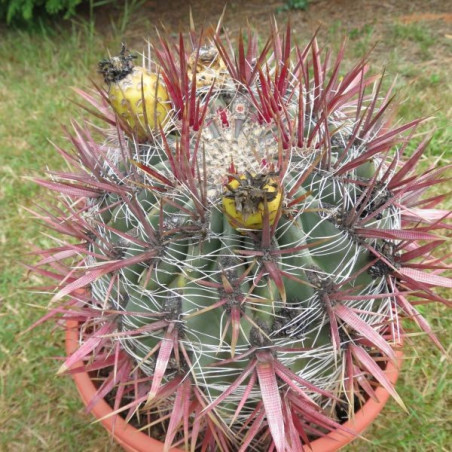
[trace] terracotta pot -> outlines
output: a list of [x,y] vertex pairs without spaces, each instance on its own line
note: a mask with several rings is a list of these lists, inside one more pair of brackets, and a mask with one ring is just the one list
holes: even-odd
[[[112,434],[116,442],[129,452],[163,452],[163,443],[146,435],[124,421],[121,417],[117,416],[115,420],[111,417],[101,421],[102,425]],[[389,393],[383,387],[379,387],[375,390],[379,403],[369,399],[355,415],[354,419],[347,422],[343,425],[357,434],[362,434],[369,426],[382,410],[389,397]],[[307,451],[318,452],[334,452],[354,440],[356,436],[343,431],[333,431],[324,437],[311,442],[311,448],[306,447]],[[71,375],[76,384],[79,393],[86,406],[96,393],[96,387],[87,373],[76,373]],[[66,325],[66,351],[69,356],[78,349],[78,323],[74,321],[68,321]],[[402,352],[396,351],[397,366],[392,363],[388,363],[385,373],[393,385],[398,377],[402,361]],[[98,419],[112,413],[112,409],[103,399],[96,404],[91,412]],[[184,452],[179,449],[173,448],[170,452]],[[73,367],[81,366],[80,362]]]

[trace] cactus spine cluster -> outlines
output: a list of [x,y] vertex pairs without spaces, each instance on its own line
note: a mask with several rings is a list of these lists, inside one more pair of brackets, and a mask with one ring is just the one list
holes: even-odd
[[[403,405],[381,369],[387,361],[395,361],[394,349],[403,335],[399,315],[413,319],[439,345],[438,340],[407,297],[410,292],[423,301],[448,302],[431,291],[434,285],[450,287],[452,282],[438,273],[441,262],[430,255],[444,241],[434,233],[443,226],[447,213],[435,208],[438,197],[420,201],[420,193],[441,181],[442,167],[416,176],[414,170],[428,140],[423,141],[409,158],[405,156],[407,145],[420,120],[395,127],[391,125],[390,96],[381,92],[381,78],[367,75],[368,67],[363,60],[347,73],[341,73],[342,47],[336,59],[320,51],[314,38],[304,49],[292,44],[289,26],[282,37],[275,26],[263,51],[258,51],[257,36],[250,31],[246,45],[240,35],[236,51],[216,34],[190,36],[191,47],[181,38],[176,45],[161,39],[154,45],[154,59],[143,57],[146,69],[133,67],[133,58],[123,50],[118,58],[101,62],[100,68],[108,83],[98,99],[82,92],[84,99],[96,106],[108,126],[103,141],[96,140],[89,130],[76,125],[72,153],[60,150],[76,170],[38,182],[63,194],[64,211],[41,216],[55,229],[80,241],[49,250],[41,263],[54,265],[53,272],[36,268],[59,282],[54,301],[72,295],[65,315],[82,319],[81,351],[68,358],[60,371],[66,371],[80,358],[91,368],[110,368],[110,375],[98,392],[101,397],[116,388],[116,409],[124,403],[130,415],[137,411],[156,427],[166,448],[173,445],[190,450],[254,450],[301,451],[308,440],[339,427],[342,412],[350,413],[381,384]],[[63,268],[69,257],[70,269]]]

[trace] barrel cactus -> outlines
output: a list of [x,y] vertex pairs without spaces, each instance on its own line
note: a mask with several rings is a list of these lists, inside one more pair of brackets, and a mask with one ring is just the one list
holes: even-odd
[[105,123],[105,127],[74,124],[71,150],[58,149],[74,170],[55,173],[37,182],[60,194],[56,208],[37,213],[55,230],[72,238],[47,251],[34,269],[57,280],[50,316],[62,314],[80,321],[80,349],[63,363],[59,373],[74,371],[74,363],[84,361],[83,370],[100,371],[104,379],[93,402],[109,394],[113,408],[128,419],[138,413],[142,426],[166,444],[190,450],[303,450],[303,445],[335,428],[367,399],[375,397],[375,386],[381,385],[404,406],[383,370],[387,362],[396,361],[395,350],[403,336],[401,316],[412,320],[441,348],[440,343],[412,301],[449,303],[432,289],[436,286],[452,287],[451,281],[441,274],[447,266],[431,253],[445,242],[436,231],[446,227],[447,212],[436,208],[442,196],[420,198],[427,189],[441,182],[445,168],[433,167],[416,176],[416,167],[429,139],[408,147],[420,120],[392,126],[391,94],[382,92],[382,77],[368,74],[367,62],[359,61],[348,73],[341,70],[344,46],[335,58],[319,48],[315,38],[304,49],[292,43],[290,27],[282,35],[273,24],[270,39],[259,48],[256,33],[238,36],[236,47],[217,33],[190,33],[190,39],[171,43],[160,37],[140,63],[124,46],[119,56],[99,63],[106,84],[93,94],[80,91],[91,112]]

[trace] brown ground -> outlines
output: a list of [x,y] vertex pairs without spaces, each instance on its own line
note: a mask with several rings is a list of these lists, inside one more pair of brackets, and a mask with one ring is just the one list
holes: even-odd
[[[328,37],[329,43],[333,39],[339,40],[345,35],[350,35],[352,39],[372,30],[372,44],[376,44],[375,53],[384,53],[390,43],[388,37],[391,25],[398,24],[434,24],[435,35],[452,40],[452,8],[448,0],[367,0],[309,0],[307,11],[293,10],[277,13],[277,9],[285,4],[285,1],[239,0],[227,2],[224,26],[233,35],[249,23],[260,32],[268,29],[270,18],[274,15],[281,25],[285,23],[289,17],[296,35],[302,42],[309,38],[318,28],[320,37]],[[163,24],[168,31],[176,33],[180,30],[186,31],[189,25],[189,8],[187,0],[170,0],[164,1],[152,0],[144,3],[137,14],[133,14],[133,26],[128,29],[127,34],[138,46],[144,37],[155,35],[154,27]],[[196,26],[216,24],[222,13],[225,1],[190,0],[190,4]]]
[[[340,20],[343,27],[349,30],[362,27],[364,23],[374,23],[378,26],[383,25],[389,21],[398,21],[408,23],[423,21],[435,21],[451,24],[452,18],[450,3],[446,0],[435,0],[431,1],[419,0],[309,0],[307,11],[293,10],[286,12],[276,13],[277,8],[285,5],[284,1],[238,0],[229,2],[226,9],[225,24],[230,30],[237,30],[241,27],[245,27],[248,21],[256,28],[261,29],[267,26],[269,18],[273,15],[285,19],[289,14],[292,21],[303,35],[306,31],[309,36],[319,27],[326,30]],[[182,0],[146,1],[140,9],[139,15],[144,18],[151,18],[155,24],[163,23],[170,30],[177,31],[179,26],[186,28],[188,21],[189,3],[192,10],[195,21],[198,25],[216,23],[223,10],[225,2],[219,1],[193,0],[189,2]]]

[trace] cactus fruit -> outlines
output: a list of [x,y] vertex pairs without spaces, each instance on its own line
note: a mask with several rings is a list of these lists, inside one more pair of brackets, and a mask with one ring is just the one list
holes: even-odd
[[228,72],[224,62],[215,46],[204,45],[193,51],[189,57],[187,62],[188,76],[190,80],[194,79],[194,74],[196,74],[196,85],[198,88],[204,86],[210,87],[215,82],[217,86],[228,79]]
[[144,140],[148,134],[148,129],[156,129],[166,123],[170,109],[168,95],[158,74],[152,73],[145,68],[133,65],[132,61],[135,57],[127,52],[124,44],[119,55],[109,59],[102,60],[99,64],[99,69],[109,87],[108,96],[114,110],[134,132],[138,140]]
[[270,226],[274,224],[277,214],[280,210],[281,204],[283,197],[281,188],[277,178],[272,177],[268,174],[263,173],[254,175],[247,172],[242,175],[232,175],[232,180],[225,185],[225,191],[222,197],[224,214],[229,218],[232,225],[236,224],[245,228],[258,230],[263,228],[266,208],[268,212],[268,221]]
[[[390,95],[381,92],[381,77],[367,76],[368,66],[363,60],[346,73],[341,73],[342,47],[335,61],[320,51],[314,38],[304,49],[292,45],[290,27],[282,37],[274,24],[271,38],[259,53],[255,33],[239,37],[236,52],[217,35],[191,37],[192,49],[182,39],[174,46],[161,38],[154,44],[155,59],[146,61],[161,77],[157,99],[169,104],[157,104],[152,90],[144,90],[149,126],[138,128],[120,102],[127,90],[115,79],[110,80],[110,105],[85,93],[83,98],[96,105],[107,124],[104,142],[97,143],[89,132],[76,125],[73,153],[61,151],[76,169],[38,182],[62,194],[57,213],[39,214],[56,230],[77,239],[47,251],[35,270],[58,280],[54,301],[71,296],[64,313],[81,321],[81,348],[62,365],[65,372],[82,358],[90,370],[104,369],[108,376],[95,397],[114,391],[114,407],[130,415],[137,412],[166,445],[193,450],[301,451],[308,440],[340,427],[341,413],[349,414],[367,398],[373,397],[377,383],[404,405],[380,368],[395,358],[394,350],[403,335],[401,315],[413,320],[441,348],[437,338],[408,297],[414,295],[417,301],[450,303],[432,290],[435,286],[452,287],[451,280],[440,274],[447,266],[431,253],[445,241],[438,233],[449,213],[436,208],[442,197],[419,198],[426,189],[440,183],[445,168],[435,166],[417,176],[414,169],[429,140],[422,141],[408,157],[407,146],[421,120],[393,127],[389,113]],[[122,53],[125,71],[139,80],[143,72],[129,72],[130,57]],[[150,119],[152,109],[166,118],[158,129]],[[135,87],[130,109],[141,99],[140,89]],[[128,120],[130,129],[111,110]]]

